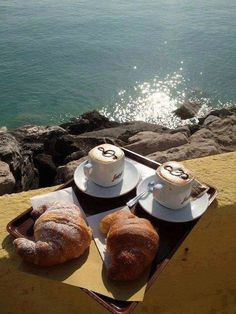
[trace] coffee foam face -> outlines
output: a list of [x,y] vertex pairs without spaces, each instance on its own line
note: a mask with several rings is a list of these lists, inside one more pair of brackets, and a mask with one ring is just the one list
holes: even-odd
[[102,144],[93,148],[88,154],[90,159],[98,162],[106,164],[107,163],[112,163],[117,161],[123,158],[124,157],[124,153],[119,147],[109,144]]
[[160,166],[157,170],[157,174],[161,177],[169,182],[174,184],[177,185],[184,185],[190,182],[193,178],[193,174],[182,164],[178,162],[172,161],[168,162],[167,162]]

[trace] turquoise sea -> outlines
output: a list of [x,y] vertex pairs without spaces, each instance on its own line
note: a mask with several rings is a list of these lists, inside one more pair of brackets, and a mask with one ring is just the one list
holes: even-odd
[[236,2],[231,0],[209,0],[205,1],[185,0],[123,0],[119,1],[109,0],[63,0],[59,1],[51,0],[1,0],[0,5],[0,126],[11,128],[26,124],[56,124],[89,110],[96,109],[110,117],[121,121],[142,120],[161,123],[173,128],[180,122],[170,113],[185,99],[198,99],[204,103],[201,114],[212,108],[236,104]]

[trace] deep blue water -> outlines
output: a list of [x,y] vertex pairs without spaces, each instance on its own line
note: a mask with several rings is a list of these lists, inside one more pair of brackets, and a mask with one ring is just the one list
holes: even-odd
[[124,121],[135,119],[160,122],[169,126],[174,126],[180,122],[171,117],[171,111],[185,99],[192,98],[200,99],[204,104],[202,113],[212,107],[219,107],[236,103],[236,2],[229,0],[211,0],[205,1],[183,0],[131,0],[127,1],[95,0],[78,1],[72,0],[63,1],[47,0],[38,1],[28,0],[1,0],[0,8],[0,126],[15,127],[25,124],[55,124],[92,109],[97,109],[109,116]]

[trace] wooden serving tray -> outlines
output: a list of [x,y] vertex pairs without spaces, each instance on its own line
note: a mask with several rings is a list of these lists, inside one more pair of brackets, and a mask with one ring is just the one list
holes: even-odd
[[[168,263],[171,258],[180,245],[200,218],[189,222],[181,223],[174,223],[162,221],[151,216],[147,213],[138,205],[135,206],[134,211],[137,216],[149,219],[157,230],[160,237],[160,246],[152,265],[147,286],[147,290],[157,278],[161,272]],[[63,189],[72,186],[80,204],[87,216],[88,216],[125,205],[128,200],[135,196],[136,189],[134,189],[128,193],[122,196],[110,199],[95,198],[85,194],[76,187],[74,180],[70,180],[59,189]],[[8,223],[7,227],[7,231],[16,238],[20,237],[24,237],[29,239],[33,239],[33,231],[34,221],[31,216],[32,207],[27,210]],[[112,313],[117,314],[126,314],[131,312],[139,302],[118,301],[83,288],[80,288]],[[126,157],[127,157],[152,169],[157,169],[160,165],[160,164],[147,158],[123,148]],[[216,188],[205,184],[207,188],[207,192],[209,199],[209,206],[213,201],[217,194]],[[201,184],[196,181],[197,189]],[[199,188],[197,193],[201,193],[201,187],[199,191]],[[185,247],[186,251],[189,249]]]

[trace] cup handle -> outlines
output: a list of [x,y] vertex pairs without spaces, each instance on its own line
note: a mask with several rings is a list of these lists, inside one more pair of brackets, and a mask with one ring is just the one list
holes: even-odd
[[156,190],[160,190],[165,186],[163,184],[159,183],[157,184],[153,187],[154,192]]
[[84,166],[83,168],[84,174],[87,179],[90,177],[92,170],[93,167],[91,163],[89,162],[87,162]]

